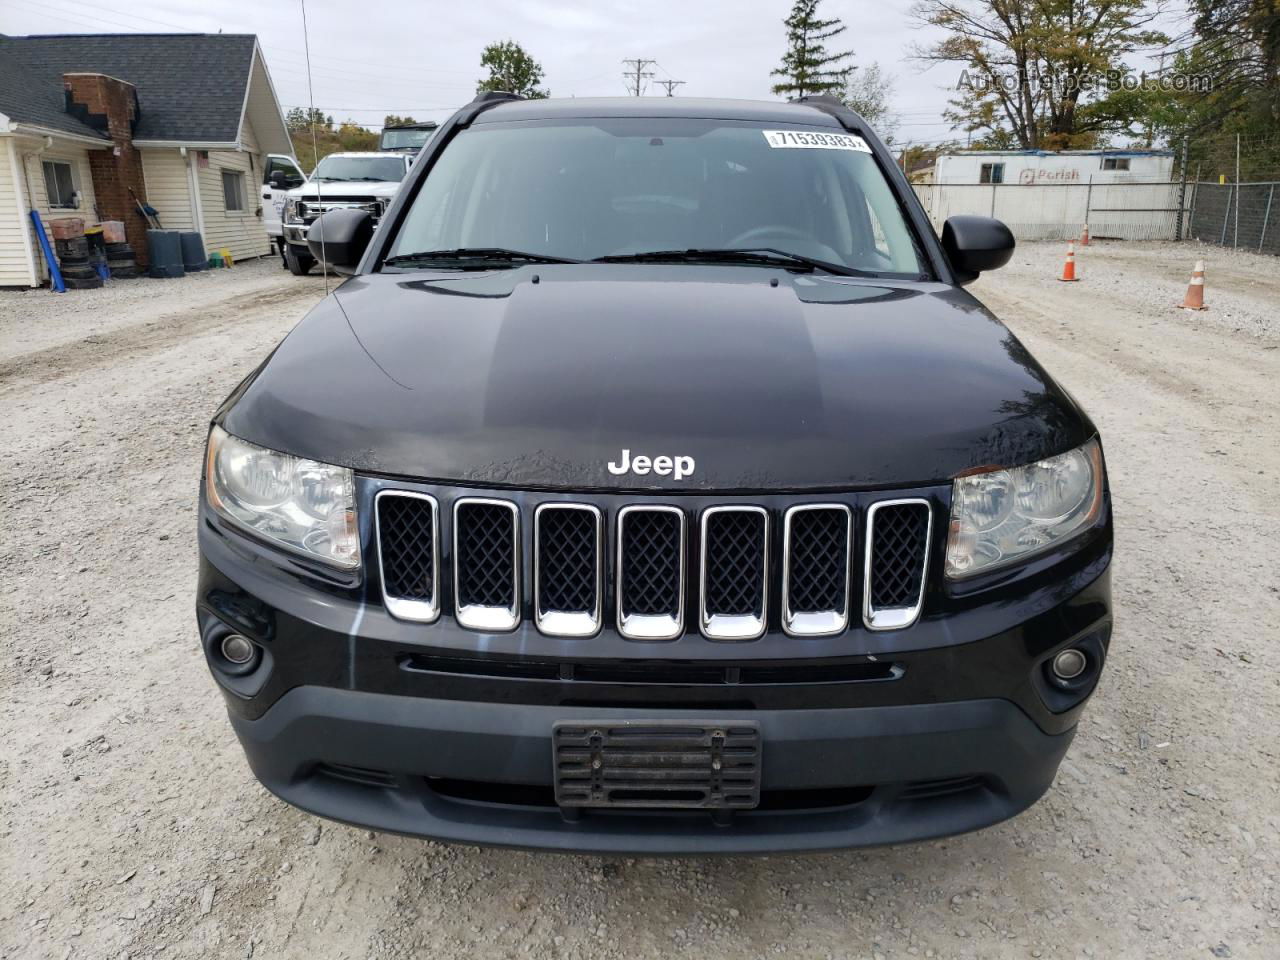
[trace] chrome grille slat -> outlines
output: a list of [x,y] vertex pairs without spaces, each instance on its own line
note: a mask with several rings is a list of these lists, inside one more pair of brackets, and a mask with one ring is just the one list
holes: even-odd
[[627,638],[641,640],[668,640],[678,638],[684,630],[684,612],[686,532],[684,511],[676,507],[631,505],[621,509],[618,514],[616,578],[618,631]]
[[514,502],[487,498],[467,497],[455,501],[453,521],[453,565],[457,622],[463,626],[476,630],[498,632],[514,629],[520,621],[520,554],[519,509]]
[[[768,632],[770,592],[782,602],[776,623],[792,637],[833,637],[849,629],[852,609],[861,604],[863,625],[872,631],[902,630],[917,622],[922,611],[932,533],[932,506],[924,497],[872,500],[864,512],[858,549],[864,573],[856,585],[851,579],[856,501],[840,499],[781,506],[782,549],[770,547],[772,509],[750,504],[696,501],[700,537],[694,574],[688,573],[688,515],[682,507],[608,497],[591,504],[591,497],[531,504],[532,556],[522,556],[522,509],[513,500],[485,497],[387,488],[375,493],[373,518],[378,570],[369,572],[379,583],[385,609],[398,619],[427,623],[437,620],[451,589],[441,582],[441,564],[452,577],[453,614],[460,627],[485,633],[516,630],[522,617],[524,562],[530,563],[532,617],[537,630],[552,637],[592,637],[605,627],[604,609],[608,593],[611,627],[628,640],[674,640],[684,633],[689,576],[696,576],[697,629],[711,641],[751,641]],[[621,499],[611,553],[606,552],[605,512]],[[437,495],[445,497],[443,519]],[[775,557],[782,575],[771,572]]]
[[879,631],[905,628],[915,623],[922,608],[932,524],[932,510],[928,501],[919,498],[876,501],[867,510],[865,560],[863,591],[863,620],[868,629]]
[[701,523],[700,574],[700,622],[703,635],[714,640],[753,640],[764,634],[767,621],[768,557],[768,513],[763,508],[752,506],[712,506],[703,511]]
[[601,624],[602,591],[601,574],[601,541],[602,521],[600,509],[590,505],[565,503],[541,504],[535,512],[534,545],[534,594],[535,618],[539,631],[550,635],[576,637],[589,636],[597,632]]
[[818,637],[838,634],[847,628],[849,617],[850,558],[852,554],[852,512],[846,504],[826,503],[795,505],[787,510],[784,519],[784,566],[782,582],[782,619],[785,632],[797,637]]
[[396,618],[426,623],[434,622],[439,615],[439,538],[438,504],[433,496],[416,492],[383,490],[375,498],[375,538],[377,545],[382,596],[386,609]]

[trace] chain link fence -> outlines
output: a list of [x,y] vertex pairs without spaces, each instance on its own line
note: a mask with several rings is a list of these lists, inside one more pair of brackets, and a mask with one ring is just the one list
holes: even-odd
[[1235,248],[1280,255],[1280,186],[1280,180],[1242,183],[1223,183],[1201,182],[1188,185],[1191,206],[1188,225],[1183,237]]

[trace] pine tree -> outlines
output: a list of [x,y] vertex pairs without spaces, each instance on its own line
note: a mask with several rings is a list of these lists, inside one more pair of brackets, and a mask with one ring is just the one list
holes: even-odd
[[837,18],[823,20],[818,17],[818,7],[822,0],[796,0],[790,15],[783,21],[787,29],[788,48],[779,67],[772,71],[771,75],[783,78],[771,88],[774,94],[793,94],[798,97],[811,94],[838,93],[844,88],[851,67],[841,65],[853,55],[852,51],[828,53],[825,42],[844,32],[847,27]]

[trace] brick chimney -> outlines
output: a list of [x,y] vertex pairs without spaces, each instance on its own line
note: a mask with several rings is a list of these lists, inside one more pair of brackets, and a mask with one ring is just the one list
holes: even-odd
[[133,131],[138,119],[139,111],[136,89],[132,84],[106,75],[90,73],[68,73],[63,75],[66,109],[83,123],[106,134],[113,143],[110,149],[87,151],[98,212],[102,219],[121,221],[125,224],[127,239],[134,250],[139,266],[147,266],[146,223],[129,192],[130,187],[140,200],[146,201],[141,154],[133,145]]

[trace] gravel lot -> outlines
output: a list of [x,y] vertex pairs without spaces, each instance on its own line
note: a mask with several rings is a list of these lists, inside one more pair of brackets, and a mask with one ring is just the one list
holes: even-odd
[[[1276,260],[1187,245],[1098,243],[1079,252],[1082,283],[1060,284],[1061,245],[1024,244],[1010,265],[974,288],[1095,416],[1106,442],[1117,515],[1116,632],[1108,671],[1053,790],[1027,814],[982,833],[909,847],[795,858],[650,860],[543,855],[436,845],[323,823],[271,799],[250,776],[197,647],[192,604],[195,575],[194,512],[204,428],[211,410],[321,295],[321,279],[291,277],[270,260],[180,281],[144,281],[72,295],[0,293],[1,560],[9,572],[0,596],[0,723],[0,957],[264,957],[769,957],[1280,957],[1280,580],[1275,569],[1280,530],[1280,265]],[[1176,311],[1196,256],[1208,260],[1208,313]]]

